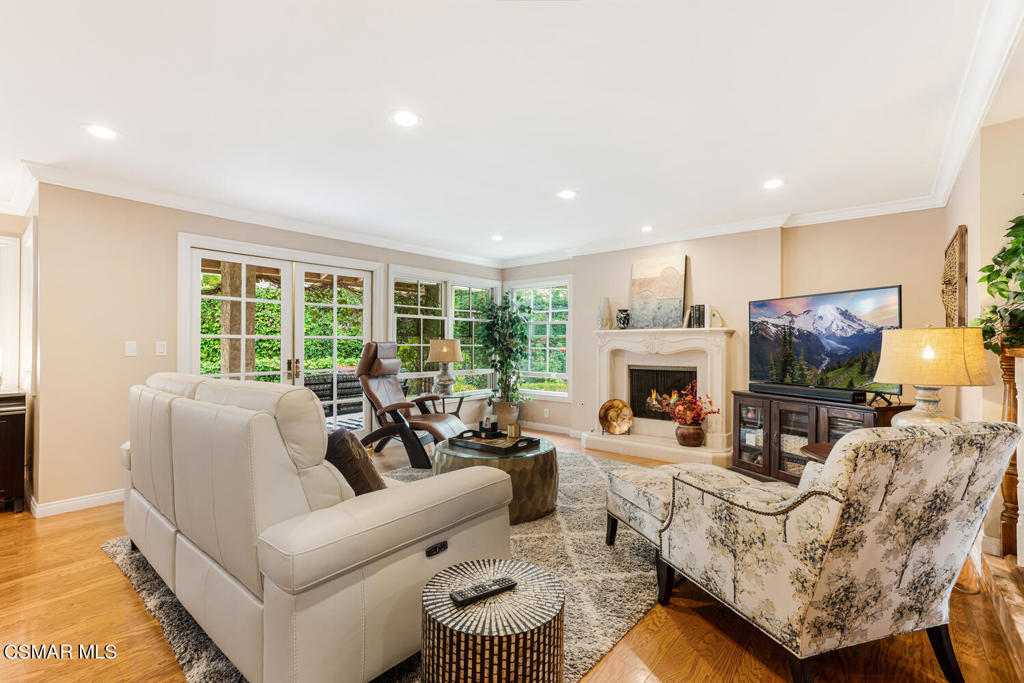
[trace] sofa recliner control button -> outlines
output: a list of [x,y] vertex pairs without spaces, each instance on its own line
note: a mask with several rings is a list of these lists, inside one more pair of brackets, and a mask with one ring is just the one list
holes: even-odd
[[448,548],[448,541],[443,541],[430,546],[426,550],[426,556],[429,558],[437,555],[447,550]]

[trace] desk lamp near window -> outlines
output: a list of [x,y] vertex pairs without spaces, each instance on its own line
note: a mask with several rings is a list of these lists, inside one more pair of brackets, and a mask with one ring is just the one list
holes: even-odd
[[450,396],[453,392],[453,386],[456,380],[451,374],[452,362],[462,362],[463,358],[460,341],[456,339],[436,339],[430,341],[430,348],[427,363],[437,362],[441,364],[441,370],[435,381],[434,392],[440,396]]

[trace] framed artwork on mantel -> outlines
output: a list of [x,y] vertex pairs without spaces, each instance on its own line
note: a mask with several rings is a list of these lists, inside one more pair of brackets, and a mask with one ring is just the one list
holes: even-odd
[[630,300],[630,328],[646,329],[659,328],[682,328],[684,323],[684,314],[686,259],[685,253],[677,255],[644,259],[633,262],[631,273]]

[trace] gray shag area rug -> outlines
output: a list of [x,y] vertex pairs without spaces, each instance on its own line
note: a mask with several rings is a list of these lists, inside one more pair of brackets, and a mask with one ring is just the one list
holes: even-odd
[[[565,587],[565,681],[578,682],[654,605],[656,596],[655,549],[622,524],[614,547],[604,545],[607,471],[632,465],[568,452],[559,452],[559,494],[557,511],[541,519],[511,527],[511,556],[534,564],[552,573]],[[131,551],[128,536],[108,540],[102,548],[120,568],[161,625],[188,682],[242,681],[240,673],[202,630],[139,552]],[[375,680],[380,682],[418,682],[419,654],[415,654]],[[387,477],[401,481],[412,481],[431,476],[430,472],[407,467],[385,473]]]

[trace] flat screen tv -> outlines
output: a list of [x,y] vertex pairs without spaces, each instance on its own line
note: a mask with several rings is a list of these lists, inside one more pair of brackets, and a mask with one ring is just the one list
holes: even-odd
[[749,303],[750,363],[750,381],[862,390],[866,392],[897,394],[901,392],[901,385],[875,384],[873,380],[880,356],[882,330],[901,327],[901,286],[893,286],[755,301]]

